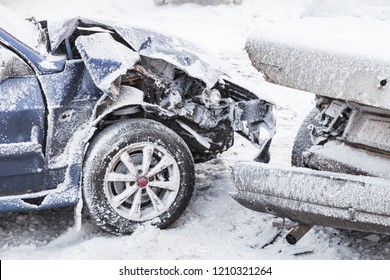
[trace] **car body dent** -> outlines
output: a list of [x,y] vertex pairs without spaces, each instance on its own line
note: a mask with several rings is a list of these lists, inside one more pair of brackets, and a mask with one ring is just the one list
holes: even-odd
[[191,76],[203,80],[210,89],[215,84],[224,72],[218,66],[214,59],[203,53],[200,49],[186,41],[178,38],[169,37],[163,34],[159,33],[143,28],[128,26],[120,26],[114,23],[106,22],[100,22],[78,17],[54,24],[51,27],[49,24],[49,30],[51,41],[51,46],[54,53],[64,41],[71,36],[78,27],[99,27],[101,32],[116,33],[134,50],[141,55],[156,59],[160,59],[171,63]]
[[79,36],[76,40],[76,46],[91,76],[97,87],[103,91],[103,92],[108,94],[114,99],[118,96],[119,92],[115,91],[116,87],[112,85],[120,76],[125,74],[130,69],[140,60],[139,54],[113,39],[111,35],[107,33],[97,33],[87,36]]
[[200,49],[186,41],[177,38],[169,37],[159,33],[143,28],[129,27],[115,26],[115,31],[134,49],[144,56],[156,59],[160,59],[171,63],[180,69],[184,71],[190,76],[204,81],[209,88],[215,85],[218,80],[224,73],[218,66],[218,63],[208,55],[202,52]]

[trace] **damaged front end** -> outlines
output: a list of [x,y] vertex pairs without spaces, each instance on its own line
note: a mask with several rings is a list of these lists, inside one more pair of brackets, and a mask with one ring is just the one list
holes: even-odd
[[[275,132],[275,121],[272,111],[273,104],[263,99],[260,94],[249,90],[235,83],[220,70],[209,56],[187,42],[179,39],[169,37],[146,29],[107,25],[84,19],[74,19],[56,28],[61,30],[56,32],[52,42],[53,52],[65,52],[70,58],[83,60],[96,86],[105,93],[95,110],[94,122],[98,129],[129,115],[157,120],[172,129],[184,139],[192,152],[195,162],[203,162],[213,158],[233,145],[235,131],[241,134],[261,149],[257,161],[268,162],[270,141]],[[139,90],[136,98],[133,94],[125,94],[134,89]],[[260,130],[268,131],[260,136]]]
[[[126,74],[121,76],[121,92],[131,88],[139,89],[143,94],[136,105],[133,100],[121,100],[124,110],[118,110],[103,119],[109,122],[120,116],[128,113],[124,107],[140,108],[138,114],[148,118],[158,120],[175,131],[185,140],[193,155],[195,162],[203,162],[213,158],[219,153],[223,152],[233,145],[235,130],[261,148],[261,161],[265,162],[269,160],[268,148],[275,129],[275,122],[272,112],[272,104],[259,98],[251,92],[235,84],[226,77],[220,79],[212,88],[208,88],[204,81],[188,76],[185,72],[162,60],[156,60],[141,56],[140,61],[130,70]],[[97,115],[105,115],[108,110],[112,110],[112,106],[107,106],[112,100],[106,100],[98,109]],[[268,130],[266,141],[260,138],[260,128]]]

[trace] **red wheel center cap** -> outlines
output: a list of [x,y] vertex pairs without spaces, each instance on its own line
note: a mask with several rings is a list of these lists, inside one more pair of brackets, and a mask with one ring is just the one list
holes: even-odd
[[145,187],[147,186],[149,182],[148,178],[144,177],[142,177],[137,180],[137,185],[141,188]]

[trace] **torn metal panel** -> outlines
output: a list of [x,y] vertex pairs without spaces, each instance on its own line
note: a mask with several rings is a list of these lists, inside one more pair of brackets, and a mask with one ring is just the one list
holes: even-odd
[[367,150],[371,149],[381,154],[389,153],[390,149],[389,135],[388,130],[390,122],[390,115],[389,111],[384,109],[363,105],[357,103],[340,100],[333,100],[327,97],[317,96],[316,105],[320,112],[317,116],[315,121],[310,125],[312,143],[316,145],[322,145],[329,141],[335,140],[335,138]]
[[275,101],[265,92],[263,91],[261,86],[245,80],[239,79],[233,79],[225,75],[222,75],[217,85],[219,85],[218,88],[221,87],[230,94],[229,95],[233,100],[238,101],[258,99],[263,100],[272,105],[276,105]]
[[149,30],[148,29],[131,27],[115,26],[116,32],[131,46],[142,55],[152,58],[164,60],[174,65],[185,72],[192,77],[200,79],[205,82],[209,89],[214,86],[223,73],[216,62],[211,57],[204,53],[198,48],[186,41]]
[[73,34],[78,27],[87,26],[104,28],[99,32],[115,32],[120,36],[140,55],[156,59],[161,59],[174,65],[179,69],[184,71],[189,75],[195,78],[201,79],[209,88],[213,87],[224,72],[219,67],[217,62],[197,47],[183,40],[152,31],[147,29],[128,26],[119,26],[113,23],[101,21],[99,22],[83,18],[74,18],[64,21],[49,25],[49,30],[52,50],[55,52],[63,42]]
[[[137,88],[144,92],[144,99],[140,107],[145,113],[162,120],[177,119],[192,130],[184,129],[182,124],[176,128],[185,132],[187,139],[196,146],[200,145],[197,153],[209,153],[222,152],[231,146],[233,142],[233,131],[237,131],[263,150],[267,146],[268,140],[275,134],[275,120],[272,113],[272,104],[266,96],[254,86],[249,90],[232,81],[229,77],[224,76],[217,63],[201,50],[186,41],[161,34],[147,29],[131,27],[79,18],[75,18],[61,24],[57,24],[57,28],[51,28],[52,47],[55,52],[65,40],[74,40],[81,57],[97,86],[104,92],[112,98],[117,98],[120,90],[120,84]],[[103,113],[106,117],[114,108],[108,101],[101,100],[101,105],[97,109],[96,114]],[[136,110],[129,98],[123,100],[129,100],[129,109]],[[207,148],[208,144],[203,140],[199,142],[198,139],[206,139],[210,145],[210,152]],[[267,133],[261,132],[266,129]]]
[[130,69],[140,60],[139,54],[126,47],[113,39],[111,35],[106,33],[98,33],[88,36],[79,36],[76,40],[76,46],[89,72],[97,87],[110,96],[116,98],[120,94],[114,83],[120,76],[125,74]]
[[59,47],[66,39],[70,38],[80,24],[82,22],[88,25],[95,25],[99,26],[103,25],[95,21],[79,17],[71,18],[65,20],[54,22],[49,22],[48,29],[49,34],[50,38],[50,43],[52,51],[55,52]]
[[[174,113],[166,110],[157,105],[151,104],[144,102],[144,92],[136,88],[122,85],[120,88],[120,93],[117,99],[108,105],[101,111],[95,113],[93,119],[92,125],[95,126],[103,119],[110,114],[115,112],[116,115],[129,115],[140,112],[136,108],[141,106],[146,112],[155,113],[159,115],[164,115],[167,117],[172,117],[176,115]],[[131,111],[130,108],[134,108]]]

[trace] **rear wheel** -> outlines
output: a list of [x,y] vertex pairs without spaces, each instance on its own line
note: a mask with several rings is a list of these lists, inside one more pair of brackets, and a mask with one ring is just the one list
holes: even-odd
[[161,228],[166,228],[180,216],[187,206],[191,198],[194,184],[194,163],[190,152],[186,144],[175,132],[161,124],[150,120],[140,119],[133,119],[119,122],[102,131],[92,142],[85,161],[84,170],[84,198],[91,216],[99,226],[108,231],[117,234],[130,234],[141,224],[148,222]]
[[314,108],[306,117],[302,123],[299,129],[295,139],[293,147],[292,152],[291,162],[292,166],[301,167],[307,167],[305,163],[305,159],[303,153],[313,146],[310,133],[310,125],[319,126],[319,121],[315,118],[320,112],[318,109]]

